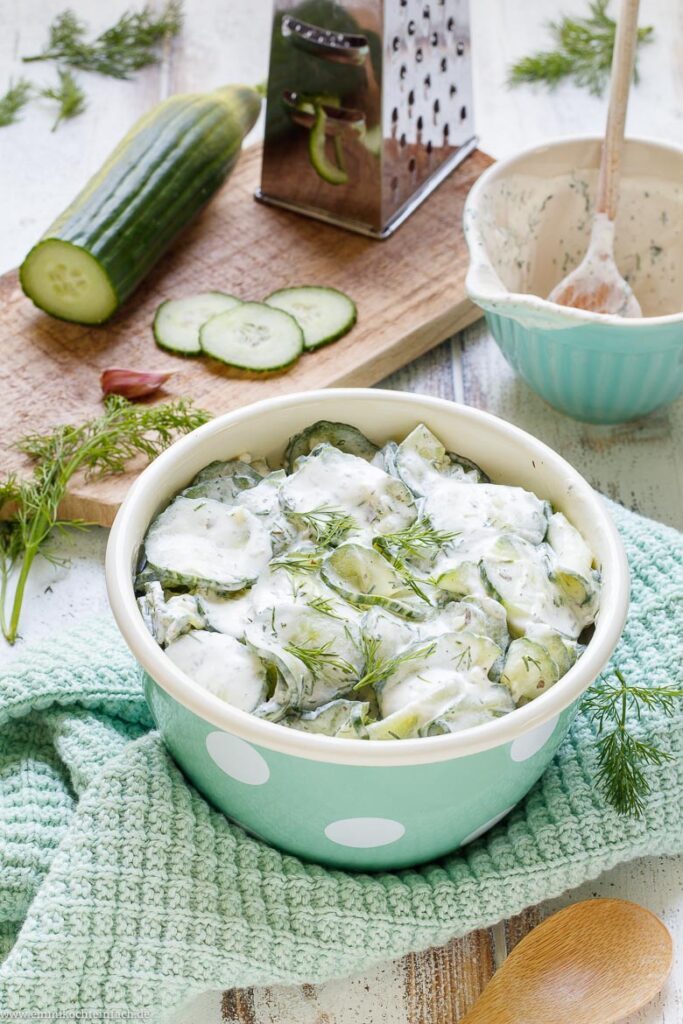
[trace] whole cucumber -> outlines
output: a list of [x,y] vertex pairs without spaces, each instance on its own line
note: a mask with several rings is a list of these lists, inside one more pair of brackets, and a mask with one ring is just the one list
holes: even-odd
[[110,318],[147,274],[183,227],[193,218],[229,176],[239,156],[242,141],[258,117],[261,99],[256,91],[246,86],[230,86],[205,94],[183,94],[170,97],[141,118],[117,146],[98,173],[87,184],[28,254],[20,269],[21,287],[34,304],[54,317],[85,324],[98,324]]

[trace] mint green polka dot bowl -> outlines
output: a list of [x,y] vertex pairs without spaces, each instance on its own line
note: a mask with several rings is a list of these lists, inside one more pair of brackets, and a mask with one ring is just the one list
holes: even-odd
[[468,196],[464,213],[464,226],[471,259],[467,280],[468,295],[483,309],[491,332],[507,361],[535,392],[557,409],[577,419],[597,423],[614,423],[640,417],[677,398],[683,390],[683,148],[635,138],[626,141],[616,229],[615,255],[618,267],[631,285],[642,306],[644,317],[630,319],[563,307],[545,299],[555,285],[582,260],[587,246],[601,150],[600,138],[569,138],[539,146],[492,166],[479,179]]
[[[107,549],[106,572],[110,602],[121,632],[143,669],[148,702],[167,747],[192,784],[226,815],[270,844],[309,860],[342,868],[369,870],[400,868],[431,860],[472,841],[506,815],[541,775],[566,734],[584,690],[604,668],[620,636],[628,606],[628,569],[622,544],[603,501],[568,463],[537,439],[489,414],[439,399],[376,389],[333,389],[270,399],[219,417],[179,441],[156,459],[132,486],[116,518]],[[378,444],[404,436],[419,422],[424,422],[451,448],[480,464],[494,481],[525,486],[563,511],[589,541],[603,576],[601,607],[593,636],[577,664],[547,693],[510,714],[459,733],[419,739],[379,741],[348,740],[287,729],[236,709],[197,685],[173,664],[147,631],[135,601],[132,575],[148,525],[174,494],[211,460],[231,458],[247,451],[278,459],[289,436],[321,418],[351,422]]]

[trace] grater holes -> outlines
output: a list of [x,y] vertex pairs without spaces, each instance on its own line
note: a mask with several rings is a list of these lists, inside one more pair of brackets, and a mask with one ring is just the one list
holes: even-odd
[[461,57],[465,51],[465,45],[463,41],[459,39],[456,46],[456,54]]
[[399,185],[399,181],[397,176],[393,176],[391,180],[391,188],[393,192],[397,191]]
[[416,166],[416,162],[415,157],[411,157],[408,162],[408,169],[410,173],[414,172]]
[[415,34],[416,28],[415,22],[411,19],[408,23],[407,27],[407,31],[410,36],[411,34],[411,36]]
[[427,144],[426,145],[426,151],[428,155],[432,153],[433,145],[431,140],[428,140]]
[[451,98],[455,96],[457,93],[457,87],[455,83],[452,83],[449,90],[449,94]]
[[421,114],[417,120],[416,125],[418,132],[421,132],[423,128],[424,124],[423,118]]
[[400,68],[399,74],[399,78],[403,81],[406,77],[407,73],[407,68],[405,64],[402,64]]
[[431,86],[431,75],[427,74],[424,79],[424,86],[427,91]]
[[399,50],[400,46],[400,40],[398,36],[395,36],[392,41],[392,49],[395,53]]
[[408,102],[409,106],[413,105],[415,101],[415,94],[413,89],[411,89],[408,94]]
[[418,47],[415,54],[415,59],[417,63],[421,63],[423,61],[424,57],[424,56],[422,48]]
[[447,144],[449,138],[450,132],[450,127],[448,123],[446,123],[443,128],[443,131],[444,143]]
[[393,124],[396,124],[398,120],[399,116],[398,108],[394,107],[392,111],[391,118]]
[[423,9],[422,15],[424,19],[428,20],[430,17],[430,9],[428,5],[425,5]]
[[467,111],[466,106],[463,105],[460,110],[460,120],[463,121],[466,119],[467,115]]
[[449,17],[449,18],[446,24],[446,27],[449,32],[453,31],[455,25],[453,17]]
[[439,42],[439,38],[438,33],[439,32],[435,31],[431,33],[430,40],[432,46],[437,46]]
[[400,137],[399,142],[399,144],[402,148],[406,146],[407,140],[406,135],[404,132]]
[[447,60],[444,56],[440,62],[440,69],[442,72],[446,72],[448,68],[448,64]]

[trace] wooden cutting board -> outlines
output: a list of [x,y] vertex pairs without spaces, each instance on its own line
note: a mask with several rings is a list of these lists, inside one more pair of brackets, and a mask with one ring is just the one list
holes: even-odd
[[[16,271],[0,277],[0,395],[3,413],[0,453],[1,470],[27,471],[27,462],[11,447],[19,437],[60,423],[84,421],[102,411],[99,373],[110,366],[177,371],[157,400],[187,396],[214,415],[270,396],[328,386],[373,384],[477,319],[480,314],[466,297],[464,286],[468,257],[461,227],[463,202],[473,182],[493,160],[476,150],[389,240],[378,242],[252,200],[259,177],[261,146],[245,150],[229,183],[171,249],[118,316],[102,327],[86,327],[60,322],[36,310],[20,290]],[[200,291],[222,290],[246,299],[260,299],[273,289],[307,283],[335,286],[349,293],[358,305],[358,324],[343,340],[304,357],[288,373],[265,380],[234,380],[222,364],[205,358],[189,359],[168,354],[155,345],[150,327],[156,306],[164,299]],[[90,482],[74,477],[62,514],[109,526],[139,466],[124,475]]]

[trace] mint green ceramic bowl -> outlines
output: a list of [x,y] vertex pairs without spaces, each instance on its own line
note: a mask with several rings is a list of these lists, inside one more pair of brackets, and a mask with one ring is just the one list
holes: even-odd
[[470,296],[485,312],[487,323],[507,360],[539,395],[560,411],[579,419],[597,423],[612,423],[639,417],[677,398],[683,391],[683,149],[663,143],[632,139],[626,142],[616,240],[616,261],[641,302],[644,318],[628,319],[564,308],[542,298],[580,261],[586,250],[602,142],[596,138],[570,138],[540,146],[492,166],[481,176],[469,194],[464,213],[464,226],[471,259],[466,285]]
[[[582,693],[604,667],[619,638],[628,604],[628,570],[622,544],[603,502],[582,477],[556,453],[523,431],[486,413],[438,399],[390,391],[355,389],[333,389],[272,399],[223,415],[173,445],[143,472],[126,497],[111,531],[106,567],[109,598],[121,632],[145,673],[147,696],[156,722],[172,755],[193,784],[221,811],[270,843],[310,860],[347,868],[380,869],[403,867],[432,859],[471,841],[505,815],[538,779],[566,734]],[[421,739],[379,742],[340,739],[290,730],[242,712],[202,689],[176,667],[148,633],[135,602],[132,579],[138,552],[151,519],[210,460],[230,458],[246,451],[280,457],[288,436],[321,418],[351,422],[378,443],[404,436],[422,420],[451,448],[479,463],[494,480],[525,486],[563,510],[588,540],[604,575],[601,608],[594,635],[582,657],[559,683],[532,703],[504,717],[457,734]]]

